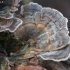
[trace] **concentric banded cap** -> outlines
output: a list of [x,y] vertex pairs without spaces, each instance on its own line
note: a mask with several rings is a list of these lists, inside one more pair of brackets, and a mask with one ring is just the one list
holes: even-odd
[[10,11],[16,11],[17,9],[18,3],[22,0],[0,0],[0,18],[9,19],[13,17],[13,14],[10,13]]
[[13,32],[22,24],[22,20],[18,18],[11,18],[13,19],[5,20],[4,18],[3,23],[5,21],[4,25],[2,22],[0,25],[0,32],[7,31],[7,30],[11,32]]
[[36,46],[40,48],[37,50],[41,50],[37,52],[39,53],[38,56],[39,57],[40,57],[44,60],[48,60],[59,61],[63,61],[67,60],[70,56],[70,50],[69,52],[70,48],[70,44],[69,46],[70,42],[70,38],[68,29],[67,25],[68,19],[65,17],[64,17],[62,13],[55,9],[47,7],[42,7],[39,5],[35,3],[35,4],[31,2],[32,3],[30,3],[26,5],[21,8],[21,12],[22,16],[24,13],[25,17],[21,17],[23,18],[23,24],[18,28],[17,29],[15,32],[15,36],[23,41],[25,40],[26,41],[32,38],[36,41]]
[[24,14],[26,18],[26,15],[28,19],[28,16],[32,16],[33,15],[37,12],[40,12],[42,8],[43,7],[39,5],[36,3],[30,2],[30,3],[26,5],[22,5],[21,8],[21,12],[20,12],[23,16]]
[[12,13],[8,13],[6,14],[2,14],[1,13],[0,18],[6,19],[10,19],[13,18],[13,14]]

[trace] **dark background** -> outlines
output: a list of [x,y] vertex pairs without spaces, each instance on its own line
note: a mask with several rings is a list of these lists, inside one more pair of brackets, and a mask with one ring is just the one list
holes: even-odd
[[[44,7],[50,7],[56,9],[62,13],[67,19],[68,17],[68,27],[70,32],[70,0],[23,0],[19,3],[22,5],[23,4],[24,5],[29,3],[30,2],[34,2],[39,4],[43,6]],[[20,11],[17,12],[18,14],[19,12]],[[18,9],[20,10],[20,8]]]

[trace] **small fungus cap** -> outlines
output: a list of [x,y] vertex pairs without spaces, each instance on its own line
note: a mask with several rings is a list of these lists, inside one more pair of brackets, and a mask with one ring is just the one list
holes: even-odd
[[15,17],[11,19],[4,19],[0,18],[0,32],[7,31],[7,30],[11,32],[15,32],[16,29],[22,24],[22,20],[18,18],[15,18]]

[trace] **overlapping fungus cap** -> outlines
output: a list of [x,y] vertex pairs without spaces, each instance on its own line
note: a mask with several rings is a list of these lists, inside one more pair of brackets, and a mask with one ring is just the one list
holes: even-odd
[[19,12],[23,15],[25,15],[25,17],[29,15],[30,17],[30,15],[33,16],[36,12],[40,12],[42,8],[42,6],[41,6],[36,3],[30,2],[32,3],[30,3],[26,5],[22,5],[21,8],[21,12]]
[[39,5],[35,3],[32,3],[32,2],[28,4],[23,6],[21,9],[21,14],[26,16],[21,18],[23,18],[23,24],[20,26],[19,27],[16,31],[15,34],[15,36],[23,41],[27,41],[32,38],[32,40],[33,38],[35,42],[36,40],[36,46],[38,46],[41,51],[39,52],[38,57],[40,57],[44,60],[50,60],[59,61],[63,61],[67,60],[70,56],[70,50],[69,52],[70,48],[70,45],[68,45],[70,42],[70,36],[68,35],[69,33],[67,25],[68,19],[64,17],[62,13],[61,13],[55,9],[47,7],[42,7]]
[[16,11],[18,9],[16,7],[20,1],[21,0],[0,0],[0,18],[8,19],[13,18],[13,14],[9,12],[12,11]]
[[[20,15],[21,13],[22,17],[21,19],[25,22],[24,23],[28,22],[32,22],[30,21],[34,22],[34,16],[36,13],[41,11],[42,7],[42,6],[37,4],[37,3],[30,2],[30,3],[26,5],[22,5],[21,8]],[[26,18],[23,18],[24,17]]]
[[22,0],[0,0],[0,32],[8,30],[11,32],[13,32],[22,24],[22,20],[18,18],[14,17],[13,13],[9,13],[12,11],[14,11],[14,9],[16,9],[18,5],[18,3]]
[[13,32],[22,24],[22,20],[18,18],[14,17],[15,18],[8,19],[4,19],[0,18],[0,32],[6,31],[9,30],[7,31]]
[[10,6],[8,2],[9,1],[4,0],[0,0],[0,18],[4,18],[7,19],[8,17],[8,19],[12,17],[13,15],[8,13],[10,12]]

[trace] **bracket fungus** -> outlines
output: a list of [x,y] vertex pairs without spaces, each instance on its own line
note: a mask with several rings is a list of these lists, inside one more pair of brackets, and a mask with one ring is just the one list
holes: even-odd
[[[18,7],[18,5],[21,0],[0,0],[0,10],[5,10],[2,12],[4,14],[4,12],[6,12],[8,7],[9,8],[12,9],[12,7]],[[0,12],[1,13],[1,12]]]
[[[39,5],[36,3],[30,2],[32,3],[30,3],[26,5],[22,5],[21,10],[21,12],[20,12],[22,16],[21,18],[23,21],[22,25],[20,25],[14,33],[17,38],[23,41],[24,44],[26,40],[26,42],[27,42],[32,39],[34,42],[32,46],[32,47],[36,48],[31,51],[37,52],[37,56],[42,58],[44,60],[48,60],[59,61],[63,61],[67,60],[70,56],[70,44],[69,46],[70,40],[70,36],[68,35],[69,33],[67,25],[68,19],[64,17],[62,13],[61,13],[55,9],[47,7],[43,7]],[[30,44],[29,47],[31,47]],[[31,44],[31,41],[30,42]]]
[[[22,24],[22,20],[18,18],[12,17],[14,18],[8,19],[4,19],[0,18],[0,32],[7,31],[7,30],[11,32],[13,32]],[[19,23],[20,23],[20,24],[19,25]]]
[[[60,70],[64,70],[63,69],[67,70],[66,67],[64,67],[60,61],[64,61],[68,60],[69,57],[70,59],[70,38],[68,29],[67,25],[68,19],[64,17],[62,13],[61,14],[58,10],[51,8],[47,7],[43,7],[37,4],[32,2],[26,5],[22,5],[21,8],[20,14],[21,20],[20,18],[16,18],[11,11],[15,11],[15,8],[17,8],[18,4],[20,1],[21,0],[7,0],[9,1],[8,4],[6,0],[4,0],[0,2],[1,3],[0,5],[2,4],[2,6],[0,6],[0,28],[0,32],[7,31],[8,31],[14,34],[16,38],[20,41],[21,39],[23,46],[21,48],[17,48],[19,49],[18,51],[14,53],[10,53],[10,56],[5,56],[1,58],[1,54],[0,57],[2,61],[0,61],[0,69],[2,70],[12,70],[10,69],[5,69],[7,66],[7,68],[11,67],[15,70],[21,69],[25,68],[27,70],[28,68],[30,69],[32,69],[37,66],[25,66],[22,64],[29,65],[26,62],[27,59],[29,59],[29,61],[33,61],[36,62],[37,65],[39,65],[38,59],[35,60],[34,57],[41,58],[44,60],[48,60],[47,62],[48,66],[56,66],[54,67],[53,68],[54,70],[58,70],[57,68],[58,66]],[[4,64],[4,69],[3,68],[2,64]],[[50,60],[54,60],[51,62],[50,64]],[[14,66],[10,66],[10,62],[12,65]],[[16,68],[14,68],[15,66],[13,65],[16,65]],[[41,70],[43,68],[39,69]],[[55,60],[56,62],[54,62]],[[56,63],[56,65],[54,64]],[[31,59],[32,58],[34,59]]]
[[13,11],[14,6],[16,9],[16,7],[20,1],[21,0],[6,0],[8,1],[4,0],[1,0],[0,3],[0,32],[2,32],[8,30],[11,32],[13,32],[22,24],[22,20],[18,18],[14,17],[13,13],[10,12]]

